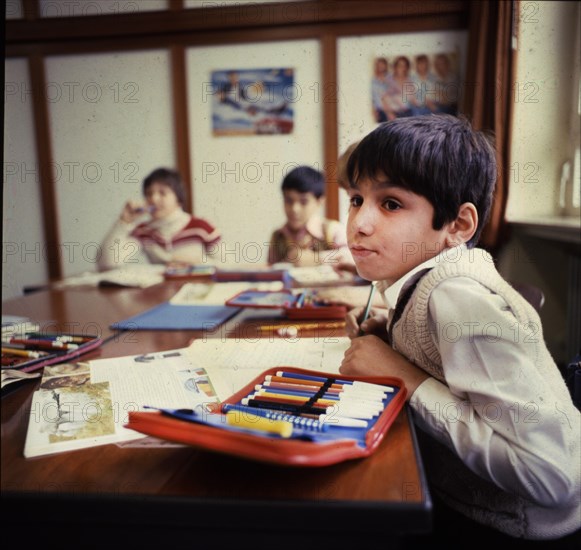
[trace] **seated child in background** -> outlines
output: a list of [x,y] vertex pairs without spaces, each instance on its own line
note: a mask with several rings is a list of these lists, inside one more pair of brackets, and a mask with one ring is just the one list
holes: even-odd
[[105,270],[138,263],[143,259],[153,264],[201,264],[209,247],[211,251],[220,239],[220,233],[211,224],[184,211],[185,191],[180,175],[176,171],[165,168],[160,168],[155,170],[144,179],[142,188],[145,203],[127,201],[118,220],[104,240],[99,266],[100,270]]
[[324,202],[325,186],[325,178],[321,172],[308,166],[299,166],[288,173],[284,178],[281,186],[284,200],[284,206],[287,222],[283,227],[273,232],[270,241],[268,262],[272,264],[282,262],[291,263],[297,266],[310,266],[327,263],[331,265],[352,261],[348,250],[344,226],[339,221],[322,218],[319,212]]
[[[361,308],[347,314],[347,331],[352,340],[339,371],[346,375],[397,376],[405,382],[430,485],[440,509],[457,511],[476,540],[483,531],[493,540],[536,539],[569,538],[581,525],[581,499],[580,412],[575,408],[560,371],[544,343],[540,318],[535,309],[500,276],[489,253],[475,247],[491,206],[496,176],[495,152],[484,135],[473,130],[466,120],[447,115],[429,115],[396,119],[381,125],[363,139],[348,161],[350,203],[347,238],[360,276],[375,281],[386,309],[373,308],[369,319],[359,326]],[[367,334],[356,339],[359,327]],[[452,527],[457,534],[461,527],[456,523]]]

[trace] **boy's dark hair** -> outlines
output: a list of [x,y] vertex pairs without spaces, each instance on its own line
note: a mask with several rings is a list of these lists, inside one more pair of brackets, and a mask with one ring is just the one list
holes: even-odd
[[158,168],[149,174],[143,181],[143,194],[145,194],[148,187],[155,183],[161,183],[171,188],[176,195],[179,203],[183,206],[185,203],[185,189],[180,175],[177,171],[166,168]]
[[434,207],[433,229],[437,230],[456,218],[461,204],[469,201],[475,205],[479,217],[476,232],[467,244],[471,248],[477,243],[490,211],[497,174],[495,150],[484,133],[473,130],[467,118],[441,114],[399,118],[382,124],[364,138],[349,157],[347,172],[351,188],[355,186],[359,180],[366,179],[381,181],[385,175],[389,182],[425,197]]
[[314,194],[317,199],[325,194],[325,177],[321,172],[308,166],[298,166],[289,172],[284,178],[281,186],[282,190],[294,190],[300,193],[306,193],[310,192]]

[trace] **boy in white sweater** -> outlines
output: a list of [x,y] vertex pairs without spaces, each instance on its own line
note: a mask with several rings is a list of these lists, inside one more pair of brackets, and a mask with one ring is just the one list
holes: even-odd
[[[544,343],[540,319],[536,311],[499,275],[489,254],[475,247],[490,210],[496,177],[495,152],[485,136],[473,130],[466,120],[447,115],[431,115],[398,119],[381,125],[363,139],[348,160],[350,208],[348,223],[348,242],[360,276],[375,282],[386,309],[373,308],[368,319],[360,324],[361,308],[348,313],[347,329],[352,341],[341,366],[341,373],[352,375],[397,376],[404,381],[416,423],[429,482],[435,496],[455,511],[496,532],[523,539],[567,539],[581,527],[580,443],[581,421],[560,372]],[[366,335],[357,338],[360,328]]]
[[142,186],[144,202],[127,201],[119,217],[103,241],[99,263],[100,271],[125,267],[140,263],[163,264],[180,264],[193,265],[205,263],[220,240],[220,232],[206,220],[192,215],[184,210],[185,196],[186,192],[180,174],[175,170],[161,167],[150,173],[144,180]]

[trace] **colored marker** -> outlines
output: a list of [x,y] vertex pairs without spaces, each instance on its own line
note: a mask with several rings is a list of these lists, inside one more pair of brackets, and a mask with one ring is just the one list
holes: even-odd
[[254,415],[273,420],[280,420],[290,422],[295,426],[304,429],[308,429],[318,431],[327,431],[330,426],[315,419],[273,411],[266,409],[260,409],[234,404],[224,404],[222,410],[226,412],[233,411],[237,411],[241,413]]
[[[343,393],[359,396],[363,398],[382,400],[390,393],[394,391],[391,387],[385,385],[385,391],[377,389],[351,385],[347,384],[342,384],[334,383],[329,385],[327,391]],[[315,386],[321,389],[325,384],[321,382],[306,380],[267,375],[265,378],[264,384],[275,382],[276,383],[294,383],[298,386],[310,387]]]
[[270,409],[272,410],[288,412],[292,414],[308,414],[317,415],[326,414],[333,411],[327,411],[327,408],[317,407],[310,407],[298,405],[295,403],[282,403],[271,400],[263,399],[254,399],[244,398],[240,401],[242,405],[264,409]]
[[341,402],[334,400],[317,399],[310,404],[310,397],[296,396],[285,394],[273,394],[257,392],[248,396],[249,399],[260,399],[280,403],[297,404],[299,405],[308,403],[311,406],[319,407],[334,408],[336,412],[342,416],[354,418],[361,418],[370,419],[380,414],[384,407],[370,406],[366,406],[359,403]]
[[[330,404],[347,403],[373,409],[382,410],[384,406],[382,400],[378,400],[366,399],[344,393],[336,394],[325,394],[316,397],[318,402],[328,401]],[[279,396],[294,396],[309,400],[316,396],[318,392],[306,392],[294,390],[289,390],[257,386],[255,386],[256,393],[261,394]]]
[[268,402],[252,399],[245,398],[241,400],[241,405],[264,410],[269,410],[277,412],[287,412],[299,416],[303,416],[316,418],[321,423],[325,423],[331,426],[344,427],[363,428],[367,427],[368,423],[365,419],[359,419],[343,417],[337,414],[336,411],[318,408]]
[[[364,390],[358,390],[349,385],[337,388],[331,387],[326,388],[324,396],[330,398],[341,395],[349,396],[357,399],[366,400],[370,400],[374,402],[381,402],[386,398],[386,393],[372,392]],[[322,386],[315,386],[274,382],[266,379],[262,384],[255,386],[255,390],[260,386],[264,388],[269,388],[275,390],[280,390],[317,393],[321,390]]]
[[32,333],[26,333],[26,338],[29,338],[41,340],[50,340],[57,341],[65,343],[83,343],[91,341],[95,338],[91,337],[85,336],[79,336],[64,334],[54,334]]
[[135,208],[133,211],[134,214],[151,213],[155,210],[155,206],[142,206]]
[[279,410],[285,410],[292,413],[333,414],[342,417],[372,420],[371,419],[378,414],[363,409],[359,407],[354,407],[347,405],[339,405],[335,404],[329,405],[325,403],[316,403],[312,405],[307,405],[308,400],[302,400],[287,398],[272,397],[264,395],[252,395],[243,399],[241,404],[251,406],[258,406],[262,408],[273,408]]
[[[375,389],[385,392],[392,392],[394,391],[393,387],[355,380],[356,381],[339,379],[334,379],[333,384],[348,385],[352,385],[353,387],[357,387]],[[324,383],[328,381],[329,379],[325,377],[321,377],[284,371],[277,371],[276,376],[297,379],[308,381],[320,382]]]

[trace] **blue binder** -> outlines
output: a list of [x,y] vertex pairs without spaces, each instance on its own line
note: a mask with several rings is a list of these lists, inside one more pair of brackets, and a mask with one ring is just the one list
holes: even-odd
[[213,330],[218,326],[224,323],[238,313],[242,308],[214,305],[175,305],[167,302],[129,318],[112,324],[110,328],[118,330]]

